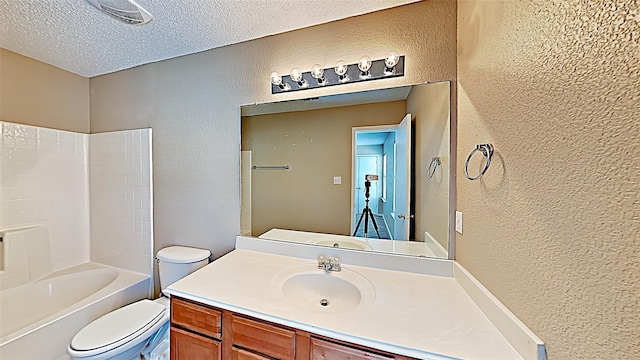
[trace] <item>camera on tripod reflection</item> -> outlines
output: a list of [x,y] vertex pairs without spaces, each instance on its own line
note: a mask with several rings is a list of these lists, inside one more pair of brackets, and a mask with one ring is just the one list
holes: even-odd
[[368,230],[369,218],[376,232],[378,238],[380,238],[380,234],[375,219],[371,210],[369,207],[369,201],[371,181],[378,181],[378,175],[368,174],[365,177],[365,206],[359,219],[354,232],[352,236],[356,236],[363,219],[364,217],[364,228],[363,237],[368,239]]
[[370,191],[371,181],[377,181],[378,179],[378,175],[368,174],[366,175],[365,176],[365,198],[368,200],[370,196]]

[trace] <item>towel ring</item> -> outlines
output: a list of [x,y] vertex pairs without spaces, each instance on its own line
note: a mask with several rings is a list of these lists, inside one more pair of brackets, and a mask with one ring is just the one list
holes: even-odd
[[[494,152],[494,148],[492,144],[478,144],[472,151],[467,158],[465,164],[464,169],[464,173],[467,179],[472,180],[476,180],[482,177],[489,167],[490,166],[491,158]],[[468,168],[469,162],[471,158],[475,153],[475,152],[480,150],[486,158],[486,162],[483,168],[479,174],[474,177],[470,177],[468,173]]]
[[433,157],[429,165],[428,170],[428,178],[432,178],[438,166],[441,165],[441,161],[439,157]]

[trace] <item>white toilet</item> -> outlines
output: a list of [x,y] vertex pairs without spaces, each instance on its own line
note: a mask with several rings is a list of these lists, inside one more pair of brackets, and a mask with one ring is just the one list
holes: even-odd
[[[107,359],[128,360],[139,359],[142,354],[145,358],[168,359],[168,333],[170,312],[168,298],[162,296],[154,301],[144,299],[115,310],[95,320],[83,328],[74,336],[69,345],[67,351],[72,359],[85,360],[100,360]],[[173,283],[207,264],[211,254],[209,250],[180,246],[169,246],[158,251],[159,272],[160,284],[162,290]]]

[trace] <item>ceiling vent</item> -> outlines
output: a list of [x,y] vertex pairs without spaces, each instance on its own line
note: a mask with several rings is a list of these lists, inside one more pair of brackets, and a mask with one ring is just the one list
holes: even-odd
[[103,12],[116,19],[128,24],[139,25],[143,25],[149,22],[153,19],[152,15],[132,0],[85,0]]

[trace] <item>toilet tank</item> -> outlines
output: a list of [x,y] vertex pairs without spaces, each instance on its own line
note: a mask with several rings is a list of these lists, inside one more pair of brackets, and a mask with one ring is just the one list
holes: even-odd
[[162,291],[170,285],[193,272],[208,264],[211,253],[209,250],[182,246],[170,246],[159,250],[156,257],[159,263],[159,278]]

